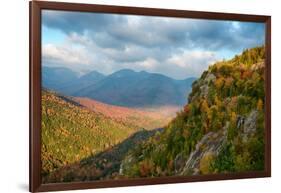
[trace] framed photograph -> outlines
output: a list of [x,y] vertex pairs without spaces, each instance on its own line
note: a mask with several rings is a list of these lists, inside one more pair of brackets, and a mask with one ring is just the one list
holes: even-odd
[[49,191],[172,183],[266,177],[271,177],[271,16],[161,9],[33,1],[30,4],[30,192]]

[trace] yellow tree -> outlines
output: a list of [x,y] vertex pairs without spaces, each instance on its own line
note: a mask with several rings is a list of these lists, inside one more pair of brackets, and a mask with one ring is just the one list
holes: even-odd
[[217,78],[215,82],[215,85],[217,89],[221,89],[224,83],[224,78],[222,77],[218,78]]
[[208,103],[206,99],[203,99],[201,103],[201,105],[200,109],[202,113],[207,113],[209,109],[209,107]]
[[257,103],[257,109],[260,111],[264,110],[263,109],[263,103],[262,99],[259,99]]

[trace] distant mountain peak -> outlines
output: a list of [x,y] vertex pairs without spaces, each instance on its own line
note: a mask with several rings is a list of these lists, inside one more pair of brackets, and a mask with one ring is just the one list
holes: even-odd
[[108,76],[112,77],[116,77],[119,78],[129,76],[135,75],[137,73],[133,70],[129,69],[122,69],[120,70],[115,72]]
[[80,77],[80,79],[96,78],[101,78],[105,77],[105,75],[95,70],[93,71],[91,71],[87,73]]
[[103,74],[95,70],[89,72],[86,74],[96,74],[103,75]]
[[135,73],[137,72],[131,69],[129,69],[125,68],[127,69],[122,69],[115,72],[112,74],[126,73]]

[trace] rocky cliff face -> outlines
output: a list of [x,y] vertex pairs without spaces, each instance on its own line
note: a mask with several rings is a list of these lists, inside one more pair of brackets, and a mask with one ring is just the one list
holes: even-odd
[[[176,174],[181,175],[186,175],[190,174],[195,175],[200,174],[200,164],[204,158],[210,157],[213,158],[218,156],[221,152],[223,148],[227,143],[227,133],[229,125],[229,122],[227,122],[223,129],[217,132],[210,132],[205,135],[196,145],[196,147],[194,151],[190,153],[188,160],[185,162],[185,166],[175,171]],[[240,117],[237,121],[236,128],[240,130],[240,133],[243,143],[245,143],[256,134],[257,127],[256,126],[258,111],[254,110],[246,117]]]
[[184,167],[178,172],[176,172],[180,175],[186,175],[191,174],[193,175],[200,174],[200,163],[203,158],[210,157],[216,157],[220,153],[223,146],[226,142],[227,138],[227,129],[229,125],[229,123],[227,123],[222,130],[221,130],[217,132],[210,132],[205,135],[204,136],[195,146],[195,150],[191,152],[187,161],[186,162]]

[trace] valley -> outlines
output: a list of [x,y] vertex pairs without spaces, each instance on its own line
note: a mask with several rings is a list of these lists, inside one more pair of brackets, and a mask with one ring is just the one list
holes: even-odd
[[182,108],[179,106],[172,106],[153,108],[131,108],[125,107],[106,104],[92,99],[80,97],[73,97],[73,100],[77,102],[83,106],[97,113],[100,113],[105,116],[109,118],[118,122],[126,124],[139,129],[145,129],[149,130],[157,128],[164,127],[167,123],[171,121],[172,118],[176,116],[176,112],[177,112]]

